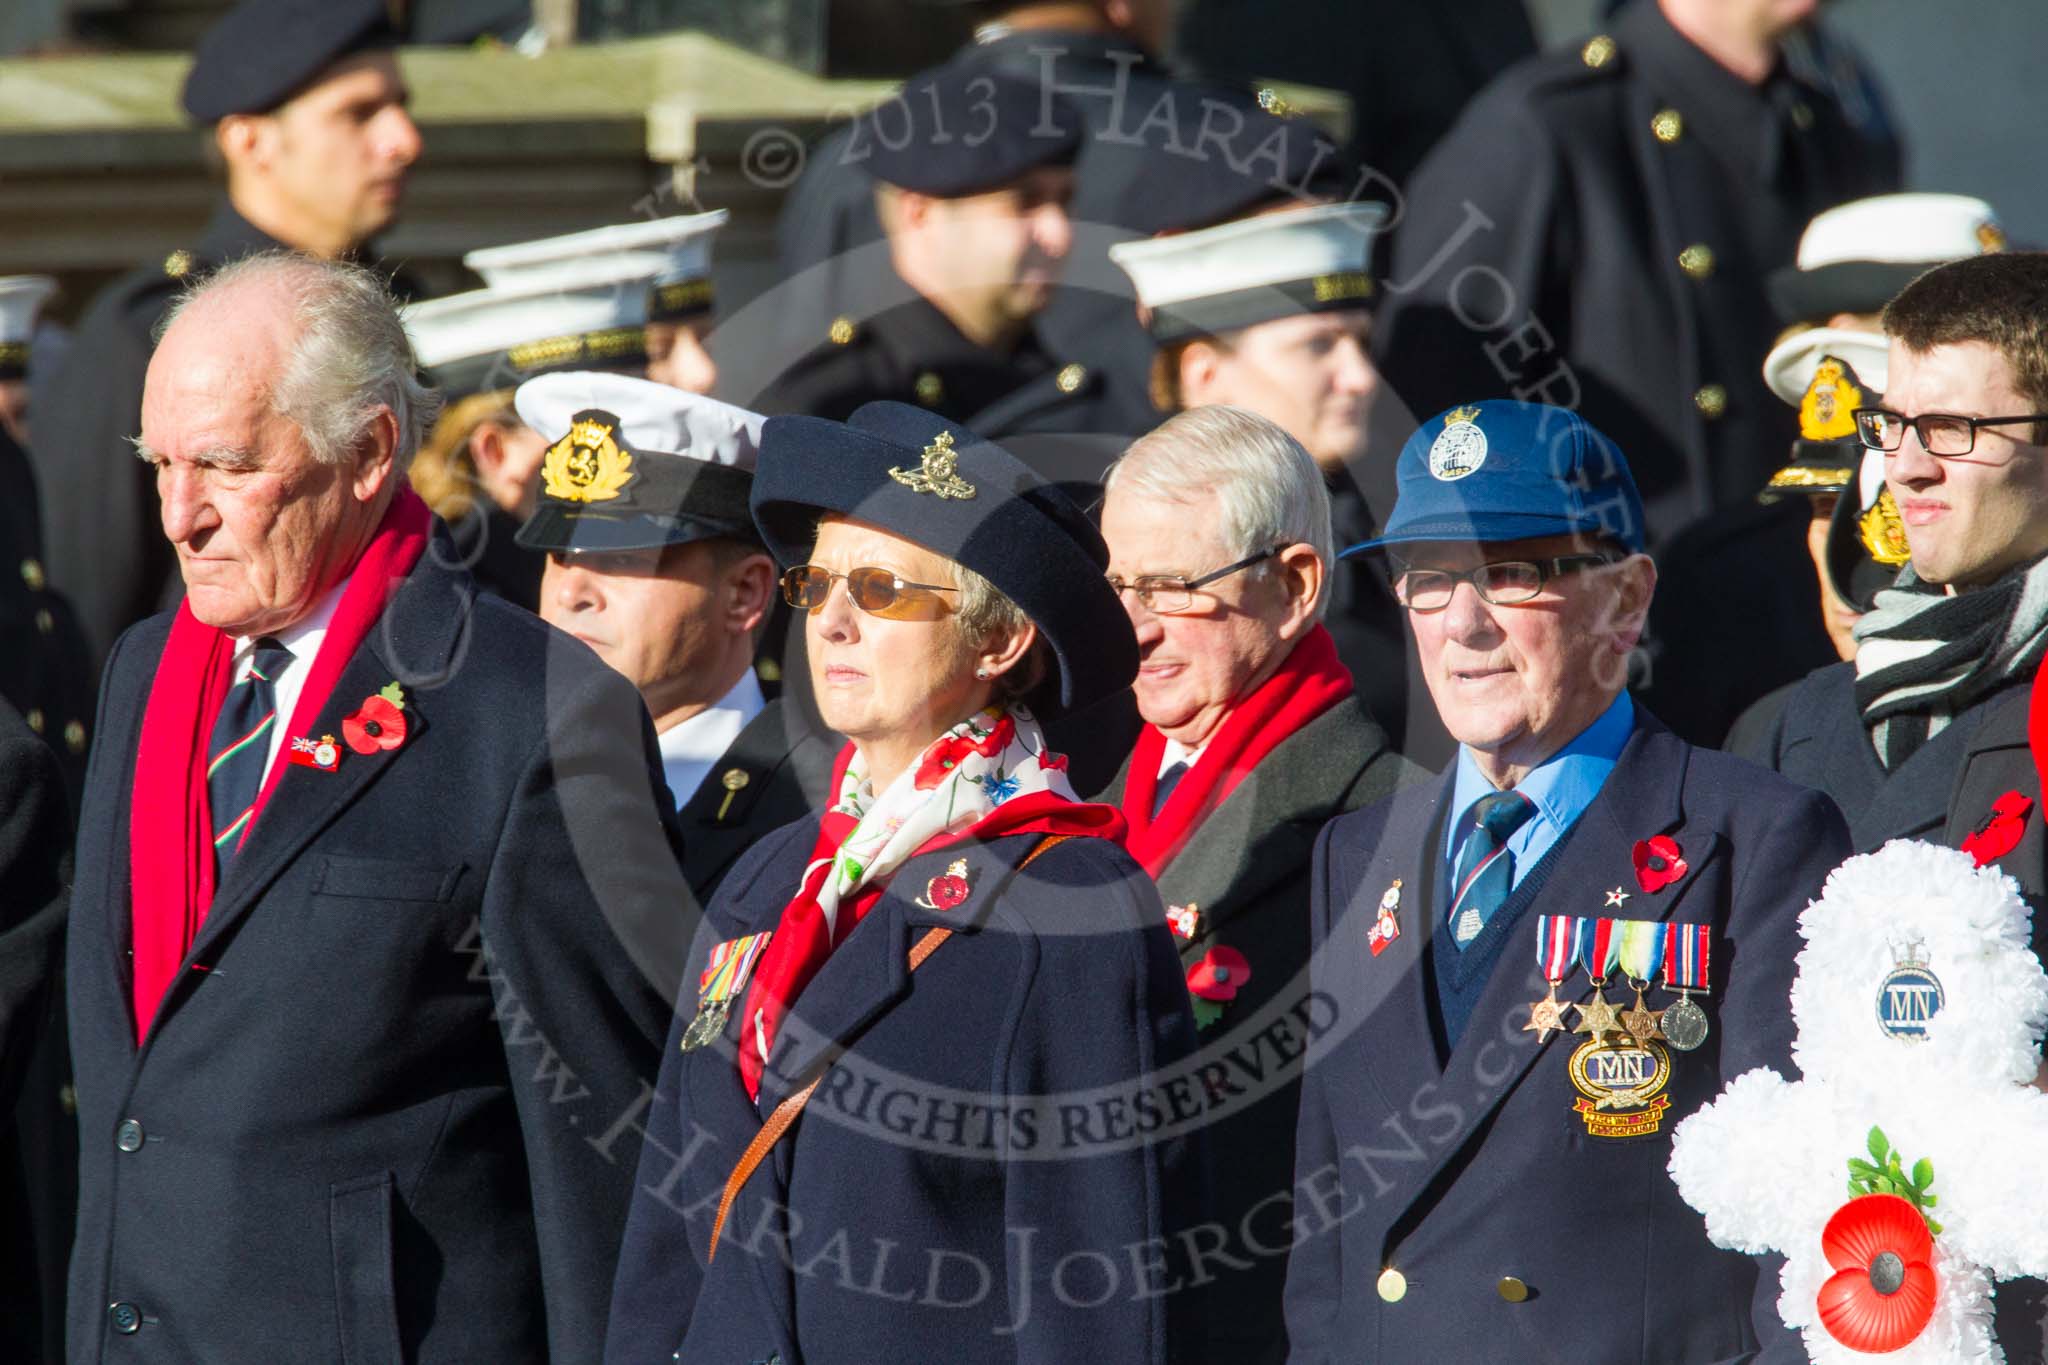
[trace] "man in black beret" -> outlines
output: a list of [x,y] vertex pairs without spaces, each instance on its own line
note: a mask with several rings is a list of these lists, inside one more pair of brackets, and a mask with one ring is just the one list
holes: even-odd
[[[542,463],[538,506],[516,535],[520,546],[547,554],[538,610],[543,620],[582,641],[639,689],[656,731],[663,772],[684,832],[684,876],[702,906],[737,858],[763,836],[824,804],[837,751],[799,705],[765,693],[753,667],[756,642],[776,595],[777,570],[753,524],[748,504],[763,418],[740,408],[652,381],[591,370],[542,375],[519,386],[514,400],[521,419],[550,444]],[[615,461],[623,478],[607,477],[606,460]]]
[[408,93],[392,51],[400,38],[386,0],[244,0],[202,37],[183,89],[183,108],[206,131],[209,158],[223,170],[225,194],[198,240],[118,279],[90,304],[64,363],[44,393],[34,452],[43,492],[52,579],[74,600],[96,656],[102,658],[119,632],[177,595],[175,565],[158,527],[157,498],[149,471],[135,459],[128,440],[138,433],[143,379],[159,321],[177,291],[230,259],[282,246],[327,258],[351,257],[394,220],[422,140],[406,109]]
[[867,402],[880,399],[912,403],[958,421],[1054,366],[1032,330],[1033,316],[1044,306],[1071,241],[1067,210],[1078,131],[1069,109],[1027,80],[954,67],[916,81],[854,122],[852,148],[874,179],[874,207],[884,228],[884,244],[864,254],[858,290],[841,298],[801,359],[761,389],[761,356],[741,363],[722,389],[738,403],[762,411],[843,419]]

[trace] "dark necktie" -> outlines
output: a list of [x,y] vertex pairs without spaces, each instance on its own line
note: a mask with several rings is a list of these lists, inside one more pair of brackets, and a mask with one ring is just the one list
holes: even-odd
[[1473,803],[1461,823],[1469,829],[1457,856],[1454,874],[1454,894],[1448,915],[1455,943],[1462,950],[1480,934],[1488,918],[1505,902],[1513,885],[1513,859],[1506,842],[1534,812],[1534,805],[1523,795],[1513,790],[1483,795]]
[[291,661],[292,653],[272,638],[258,639],[245,675],[235,683],[222,704],[211,737],[207,775],[218,881],[232,861],[249,821],[267,767],[272,729],[276,722],[275,680]]
[[1189,764],[1185,761],[1178,761],[1169,767],[1159,775],[1155,788],[1152,815],[1156,818],[1179,783],[1189,770]]

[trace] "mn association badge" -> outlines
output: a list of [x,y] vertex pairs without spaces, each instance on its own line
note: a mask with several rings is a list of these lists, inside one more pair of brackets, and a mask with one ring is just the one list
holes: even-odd
[[1597,1035],[1582,1044],[1572,1053],[1568,1063],[1569,1076],[1580,1097],[1574,1101],[1574,1110],[1583,1119],[1589,1136],[1610,1139],[1655,1135],[1671,1103],[1664,1091],[1672,1074],[1669,1054],[1657,1042],[1632,1039],[1608,1044]]
[[698,1010],[680,1039],[680,1051],[689,1052],[706,1045],[721,1036],[731,1009],[772,937],[772,930],[720,943],[713,948],[701,977]]
[[1881,982],[1876,1003],[1878,1026],[1888,1037],[1917,1042],[1926,1040],[1928,1025],[1945,1003],[1945,995],[1941,983],[1921,953],[1922,944],[1916,942],[1894,949],[1895,968]]
[[1455,481],[1476,472],[1485,461],[1488,451],[1488,438],[1476,423],[1481,411],[1476,407],[1466,406],[1451,410],[1446,416],[1444,429],[1434,438],[1429,451],[1428,464],[1432,476],[1441,481]]

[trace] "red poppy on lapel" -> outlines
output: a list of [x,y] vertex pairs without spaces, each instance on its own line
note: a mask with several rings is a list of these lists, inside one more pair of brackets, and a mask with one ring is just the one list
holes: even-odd
[[1983,867],[2012,851],[2023,837],[2033,802],[2031,798],[2017,791],[2008,791],[1994,800],[1990,815],[1968,836],[1961,841],[1961,850],[1971,855],[1977,867]]
[[1638,885],[1644,893],[1654,893],[1682,879],[1689,869],[1678,843],[1668,836],[1661,834],[1637,841],[1633,848],[1632,859]]
[[923,908],[946,912],[967,901],[971,890],[967,876],[967,865],[965,859],[957,859],[949,865],[946,872],[929,880],[924,895],[914,902]]
[[344,718],[342,725],[343,736],[351,749],[360,754],[369,755],[399,747],[406,739],[407,725],[403,709],[405,704],[403,690],[395,681],[362,702],[356,712]]
[[1229,1002],[1252,977],[1248,962],[1240,951],[1218,943],[1199,961],[1189,968],[1186,975],[1190,993],[1202,999],[1218,1003]]

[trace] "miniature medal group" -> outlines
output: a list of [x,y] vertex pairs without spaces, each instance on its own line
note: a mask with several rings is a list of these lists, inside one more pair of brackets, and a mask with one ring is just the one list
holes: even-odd
[[[1536,960],[1549,989],[1545,997],[1532,1003],[1524,1030],[1538,1033],[1539,1043],[1566,1029],[1565,1010],[1575,1010],[1579,1020],[1569,1031],[1587,1038],[1571,1055],[1567,1070],[1580,1095],[1574,1106],[1591,1136],[1615,1138],[1655,1134],[1670,1103],[1663,1091],[1672,1073],[1669,1049],[1687,1053],[1701,1046],[1709,1032],[1708,1016],[1692,995],[1709,987],[1709,926],[1588,916],[1538,915]],[[1594,991],[1586,1003],[1560,1002],[1557,990],[1582,966]],[[1618,973],[1634,994],[1633,1002],[1619,1008],[1604,995],[1607,984]],[[1645,995],[1660,976],[1663,989],[1677,997],[1662,1009],[1651,1009]],[[1606,904],[1617,907],[1628,895],[1610,892]]]

